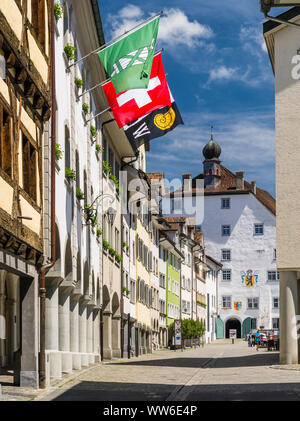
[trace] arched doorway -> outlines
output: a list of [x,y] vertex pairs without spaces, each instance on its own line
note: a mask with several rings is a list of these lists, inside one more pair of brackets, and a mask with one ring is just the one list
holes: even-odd
[[226,338],[229,338],[229,330],[231,329],[235,329],[237,333],[237,338],[241,338],[241,322],[237,319],[233,318],[228,320],[227,319],[226,326]]

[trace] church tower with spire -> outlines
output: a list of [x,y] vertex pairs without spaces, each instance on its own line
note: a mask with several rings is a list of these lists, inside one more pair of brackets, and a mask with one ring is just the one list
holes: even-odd
[[216,188],[220,184],[221,180],[221,170],[219,157],[221,154],[221,147],[214,141],[213,136],[213,127],[211,127],[211,138],[209,142],[205,145],[202,152],[205,159],[203,163],[204,169],[203,176],[204,174],[204,188]]

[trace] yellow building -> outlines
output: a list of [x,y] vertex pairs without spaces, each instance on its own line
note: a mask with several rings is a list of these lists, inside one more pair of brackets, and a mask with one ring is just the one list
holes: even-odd
[[50,118],[50,6],[50,2],[34,0],[23,1],[17,0],[1,0],[0,5],[0,364],[1,368],[12,369],[16,384],[38,387],[38,271],[43,261],[44,247],[43,238],[44,220],[44,152],[48,150],[47,146],[49,141],[46,121]]

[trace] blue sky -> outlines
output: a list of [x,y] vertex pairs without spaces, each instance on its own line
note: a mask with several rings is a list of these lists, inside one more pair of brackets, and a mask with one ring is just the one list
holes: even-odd
[[191,0],[187,2],[176,0],[152,0],[148,2],[133,0],[127,2],[120,0],[99,0],[100,9],[105,37],[107,41],[144,19],[162,10],[164,14],[161,18],[157,48],[164,47],[163,62],[169,85],[185,124],[178,127],[167,135],[151,141],[151,149],[147,156],[147,172],[164,171],[167,178],[180,178],[182,173],[191,172],[193,177],[201,172],[203,159],[202,150],[210,138],[210,126],[214,125],[214,137],[222,149],[221,159],[223,165],[232,171],[245,170],[245,177],[247,181],[256,180],[258,186],[269,191],[275,197],[275,143],[274,120],[274,78],[262,34],[262,25],[264,18],[261,12],[258,0]]

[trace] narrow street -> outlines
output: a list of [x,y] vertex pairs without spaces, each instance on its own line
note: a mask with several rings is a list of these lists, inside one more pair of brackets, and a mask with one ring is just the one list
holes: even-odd
[[152,355],[120,361],[115,361],[95,366],[78,376],[61,383],[54,388],[46,395],[45,393],[34,400],[55,401],[142,401],[211,401],[220,400],[224,401],[265,400],[300,400],[300,366],[279,366],[279,353],[249,348],[246,342],[240,340],[233,344],[228,340],[221,340],[201,348],[182,351],[171,351],[167,350],[155,351]]

